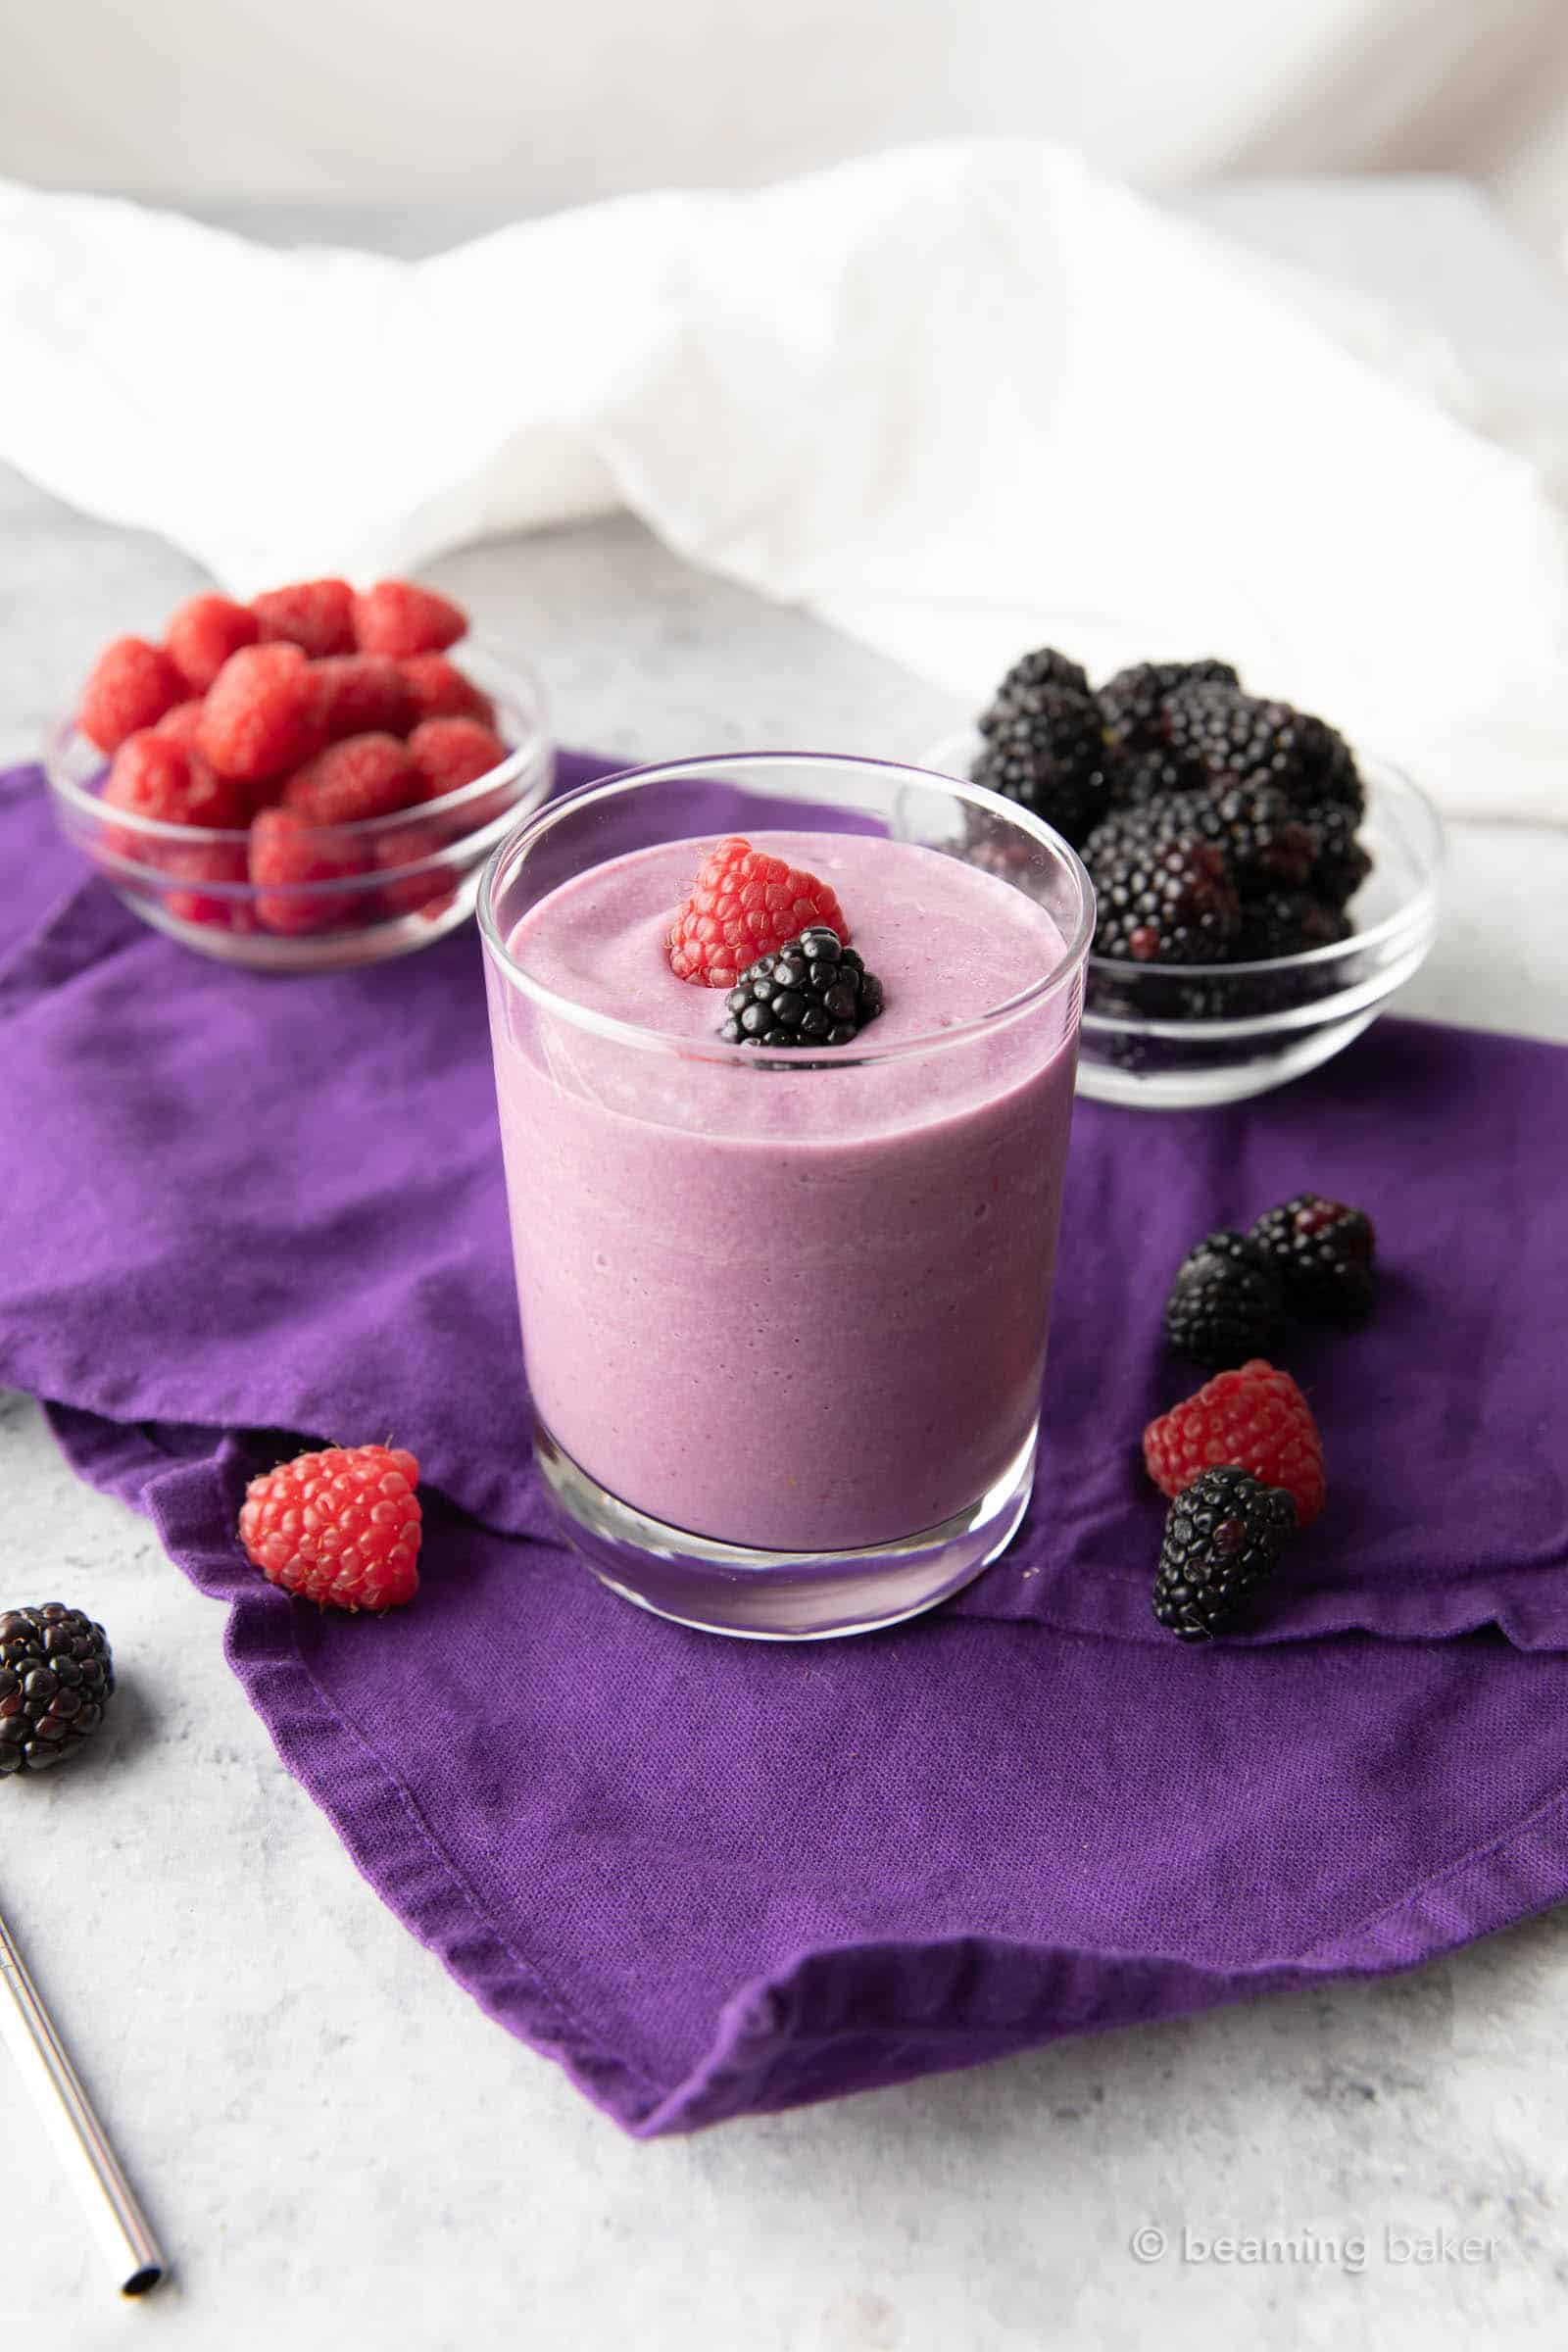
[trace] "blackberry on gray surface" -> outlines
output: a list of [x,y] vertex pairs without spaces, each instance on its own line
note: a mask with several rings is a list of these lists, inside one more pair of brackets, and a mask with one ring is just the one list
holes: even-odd
[[1281,702],[1259,700],[1223,685],[1208,683],[1183,687],[1167,698],[1162,710],[1163,737],[1173,757],[1193,764],[1212,786],[1243,779],[1273,784],[1285,792],[1298,815],[1328,805],[1345,805],[1362,813],[1365,796],[1353,760],[1342,737],[1322,720]]
[[1222,960],[1241,926],[1241,906],[1224,852],[1191,833],[1169,832],[1149,820],[1156,813],[1153,806],[1109,818],[1088,839],[1083,856],[1097,892],[1096,955],[1141,962],[1187,964]]
[[1037,814],[1078,848],[1109,807],[1104,745],[1097,707],[1089,693],[1066,686],[1045,685],[1004,710],[999,703],[980,721],[987,741],[971,769],[972,780]]
[[1297,1526],[1296,1506],[1288,1492],[1265,1486],[1247,1470],[1226,1466],[1205,1471],[1170,1504],[1152,1595],[1153,1612],[1158,1622],[1186,1642],[1200,1642],[1229,1629],[1240,1620],[1275,1566]]
[[1225,1228],[1204,1238],[1182,1260],[1164,1305],[1164,1327],[1172,1347],[1210,1370],[1219,1370],[1271,1354],[1285,1321],[1282,1288],[1265,1254],[1247,1234]]
[[809,1049],[847,1045],[883,1009],[881,981],[867,971],[858,951],[843,946],[835,930],[818,925],[751,963],[725,999],[728,1017],[718,1034],[727,1042],[758,1048]]
[[1250,900],[1243,906],[1241,928],[1231,950],[1232,961],[1243,962],[1273,960],[1341,942],[1350,935],[1350,923],[1340,908],[1305,892],[1274,891]]
[[1157,749],[1163,742],[1162,715],[1164,704],[1171,694],[1190,685],[1208,684],[1238,689],[1239,675],[1232,665],[1211,658],[1191,662],[1143,662],[1119,670],[1097,691],[1109,740],[1117,751],[1130,754]]
[[58,1601],[0,1613],[0,1777],[44,1770],[77,1751],[99,1724],[114,1688],[113,1658],[102,1627]]
[[1343,908],[1372,871],[1372,859],[1357,838],[1358,812],[1352,808],[1331,804],[1317,807],[1308,818],[1316,846],[1308,885],[1317,899]]
[[1375,1230],[1369,1217],[1359,1209],[1314,1194],[1303,1194],[1264,1213],[1250,1229],[1250,1238],[1265,1256],[1282,1284],[1288,1304],[1301,1315],[1341,1323],[1359,1322],[1370,1310],[1374,1298]]

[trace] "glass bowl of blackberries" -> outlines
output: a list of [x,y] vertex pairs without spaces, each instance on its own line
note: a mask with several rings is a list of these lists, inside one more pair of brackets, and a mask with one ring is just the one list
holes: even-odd
[[[1096,888],[1099,920],[1086,975],[1079,1087],[1088,1097],[1152,1108],[1182,1108],[1244,1099],[1304,1075],[1349,1044],[1422,963],[1434,937],[1444,847],[1442,822],[1425,793],[1394,764],[1356,751],[1322,717],[1246,691],[1233,666],[1218,660],[1136,663],[1093,689],[1081,665],[1054,648],[1040,648],[1013,663],[975,727],[935,748],[925,764],[963,776],[1030,809],[1062,834],[1081,855]],[[976,859],[990,863],[997,853],[977,840]]]

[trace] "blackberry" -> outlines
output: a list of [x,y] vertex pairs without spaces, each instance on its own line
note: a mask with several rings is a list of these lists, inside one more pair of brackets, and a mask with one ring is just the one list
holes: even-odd
[[1297,1508],[1289,1492],[1266,1486],[1245,1469],[1227,1466],[1205,1470],[1170,1504],[1152,1599],[1156,1620],[1185,1642],[1203,1642],[1235,1623],[1273,1569],[1297,1526]]
[[1351,926],[1340,908],[1304,892],[1275,891],[1251,900],[1243,906],[1241,928],[1232,950],[1232,959],[1239,962],[1273,960],[1343,941],[1349,936]]
[[1082,666],[1054,648],[1044,647],[1023,655],[1006,672],[987,710],[978,721],[982,732],[991,735],[999,723],[1019,715],[1030,715],[1040,707],[1040,697],[1063,691],[1085,697],[1091,692],[1087,675]]
[[1239,689],[1240,680],[1232,664],[1208,659],[1190,662],[1144,662],[1122,669],[1099,689],[1098,698],[1110,742],[1120,752],[1135,753],[1158,749],[1163,739],[1162,717],[1164,704],[1171,694],[1190,685],[1210,684]]
[[759,1048],[838,1047],[849,1043],[883,1009],[882,984],[866,970],[857,950],[844,947],[834,929],[816,926],[750,964],[725,1000],[728,1016],[718,1035],[728,1042]]
[[1311,1194],[1303,1194],[1264,1213],[1252,1226],[1250,1236],[1276,1271],[1289,1305],[1301,1315],[1341,1323],[1358,1322],[1370,1311],[1374,1297],[1375,1231],[1371,1220],[1359,1209]]
[[1316,846],[1310,876],[1310,887],[1316,897],[1335,907],[1343,907],[1372,871],[1372,858],[1356,837],[1358,814],[1354,808],[1329,803],[1313,810],[1309,819]]
[[1164,1327],[1173,1348],[1213,1371],[1270,1355],[1284,1324],[1284,1301],[1280,1283],[1263,1251],[1248,1235],[1229,1229],[1212,1233],[1195,1247],[1182,1261],[1164,1305]]
[[1109,808],[1104,745],[1097,707],[1087,692],[1060,685],[1045,685],[1004,708],[999,702],[980,721],[987,740],[971,770],[973,780],[1027,808],[1051,824],[1076,848]]
[[1222,960],[1241,926],[1240,904],[1224,852],[1193,834],[1161,827],[1157,803],[1146,809],[1126,811],[1098,827],[1083,852],[1099,899],[1095,954],[1146,962],[1185,964]]
[[114,1687],[112,1656],[104,1630],[81,1612],[51,1602],[0,1613],[0,1777],[44,1770],[77,1751],[98,1725]]
[[1107,780],[1109,806],[1112,811],[1145,806],[1152,802],[1165,800],[1202,782],[1200,773],[1186,762],[1176,760],[1167,750],[1155,749],[1123,755],[1112,749],[1108,760]]
[[1139,819],[1153,840],[1192,836],[1222,851],[1242,901],[1273,889],[1304,886],[1318,846],[1313,830],[1294,815],[1288,797],[1271,785],[1247,780],[1215,791],[1182,792],[1147,806]]
[[1243,779],[1273,784],[1285,792],[1298,815],[1335,803],[1362,809],[1365,800],[1355,764],[1343,739],[1323,721],[1285,703],[1259,700],[1221,685],[1198,684],[1177,690],[1163,705],[1164,739],[1172,756],[1196,766],[1212,786]]

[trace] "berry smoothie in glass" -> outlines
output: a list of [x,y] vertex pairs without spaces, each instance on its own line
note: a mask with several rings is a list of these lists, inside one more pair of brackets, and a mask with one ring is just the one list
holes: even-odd
[[523,1342],[541,1468],[574,1543],[607,1583],[661,1614],[716,1630],[781,1639],[872,1629],[925,1608],[978,1574],[1016,1531],[1032,1482],[1092,896],[1078,859],[1049,827],[977,788],[883,762],[800,755],[751,755],[640,771],[567,794],[518,828],[492,859],[479,899]]

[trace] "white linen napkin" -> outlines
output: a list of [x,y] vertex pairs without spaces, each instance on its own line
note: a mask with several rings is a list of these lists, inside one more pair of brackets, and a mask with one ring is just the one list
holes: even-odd
[[238,592],[328,567],[364,576],[412,567],[448,545],[627,505],[684,555],[777,598],[794,600],[976,705],[1019,650],[1056,641],[1100,670],[1142,656],[1228,655],[1251,685],[1317,708],[1357,739],[1410,761],[1453,813],[1568,823],[1568,572],[1560,517],[1539,473],[1294,310],[1286,288],[1052,146],[1005,139],[901,150],[758,192],[644,195],[519,224],[421,263],[321,249],[282,253],[126,203],[0,185],[0,455],[74,505],[167,534]]

